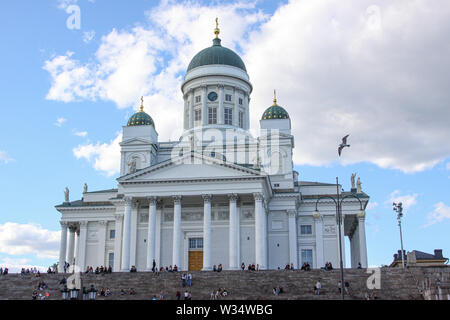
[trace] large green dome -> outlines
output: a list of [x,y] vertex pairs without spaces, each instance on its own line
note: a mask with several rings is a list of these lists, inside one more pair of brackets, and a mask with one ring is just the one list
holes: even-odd
[[268,108],[264,113],[262,117],[262,120],[281,119],[289,119],[289,115],[287,111],[282,107],[278,105],[274,104],[274,105]]
[[133,126],[150,125],[154,125],[153,119],[146,113],[141,109],[140,111],[131,116],[127,124],[127,126]]
[[213,46],[212,46],[201,51],[193,58],[188,67],[187,72],[197,67],[208,65],[227,65],[236,67],[241,69],[246,72],[246,68],[244,63],[240,57],[233,51],[227,48],[221,46],[221,41],[218,37],[213,40]]

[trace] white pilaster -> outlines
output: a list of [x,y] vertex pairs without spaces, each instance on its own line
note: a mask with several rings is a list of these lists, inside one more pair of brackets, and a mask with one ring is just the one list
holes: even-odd
[[189,122],[190,128],[193,128],[194,126],[194,90],[191,89],[189,92]]
[[315,268],[319,269],[325,266],[324,258],[324,252],[323,231],[323,219],[319,213],[318,212],[313,215],[315,224],[315,232],[316,254],[316,264]]
[[229,200],[229,270],[238,270],[239,268],[238,252],[239,234],[238,232],[239,228],[239,220],[237,208],[237,200],[238,196],[235,194],[228,194]]
[[76,229],[74,226],[70,226],[69,229],[69,242],[68,247],[67,262],[71,265],[75,264],[74,263],[74,254],[75,236]]
[[174,266],[176,265],[180,271],[181,265],[181,232],[182,234],[181,225],[181,202],[182,196],[173,196],[174,204],[174,211],[173,234],[173,254],[172,265]]
[[211,195],[203,195],[204,203],[204,212],[203,235],[203,246],[204,244],[203,253],[203,271],[207,271],[212,270],[211,255]]
[[[344,218],[344,214],[342,214],[341,234],[342,252],[342,256],[343,266],[345,269],[346,264],[345,253],[345,237]],[[338,266],[339,264],[340,255],[339,240],[339,225],[337,225],[337,230],[336,228],[337,236],[337,242],[336,240],[337,245],[338,255]]]
[[233,125],[235,126],[239,126],[239,120],[238,122],[239,116],[239,103],[238,99],[239,99],[238,95],[239,91],[237,88],[234,88],[234,98],[233,115]]
[[161,231],[162,211],[162,207],[161,205],[157,205],[156,216],[156,231],[155,248],[156,264],[158,268],[162,266],[161,261]]
[[99,230],[98,235],[99,239],[98,252],[98,260],[97,264],[98,267],[102,266],[106,266],[105,259],[106,241],[106,237],[107,221],[103,220],[104,221],[99,221]]
[[80,221],[80,233],[78,251],[78,261],[77,263],[80,270],[80,271],[84,271],[86,267],[85,259],[86,257],[86,250],[87,236],[87,232],[88,222],[86,221]]
[[361,261],[360,261],[362,268],[367,268],[368,266],[367,253],[366,241],[365,226],[365,211],[364,211],[359,214],[358,215],[358,221],[359,237],[359,241],[360,257]]
[[290,263],[293,263],[295,269],[299,268],[298,267],[298,258],[297,237],[297,225],[296,221],[297,215],[297,211],[295,210],[289,210],[288,212],[289,226],[289,251]]
[[259,193],[254,193],[255,205],[255,264],[259,264],[260,268],[265,267],[264,258],[265,254],[264,253],[264,240],[265,238],[263,234],[264,232],[264,226],[265,214],[263,204],[263,194]]
[[121,264],[122,242],[122,237],[123,219],[123,215],[121,214],[116,214],[115,217],[115,229],[114,250],[114,264],[113,271],[116,272],[120,272],[121,268]]
[[153,262],[156,258],[155,257],[155,250],[156,228],[156,207],[157,201],[156,197],[149,197],[149,219],[148,223],[147,246],[147,261],[146,265],[147,271],[151,271],[153,266]]
[[123,229],[122,256],[121,271],[126,272],[130,271],[130,251],[131,229],[131,221],[132,201],[132,197],[125,197],[125,207],[124,216]]
[[65,272],[64,271],[64,267],[66,260],[67,240],[67,230],[68,226],[67,222],[60,221],[61,227],[61,234],[60,249],[59,260],[58,271],[61,273]]
[[[207,125],[208,123],[208,118],[207,99],[207,86],[202,86],[202,121],[203,125]],[[177,266],[179,266],[178,264]]]
[[219,91],[218,98],[219,102],[218,117],[218,124],[224,124],[224,87],[223,85],[219,85]]

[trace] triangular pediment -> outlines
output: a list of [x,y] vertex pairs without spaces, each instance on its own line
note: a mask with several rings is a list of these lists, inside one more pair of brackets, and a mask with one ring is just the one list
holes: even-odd
[[121,146],[128,145],[126,146],[135,145],[146,145],[151,144],[153,143],[149,140],[141,138],[136,137],[136,138],[127,139],[127,140],[121,142],[120,145]]
[[259,177],[266,175],[258,171],[218,159],[205,156],[195,153],[183,156],[174,158],[153,166],[139,170],[135,173],[124,176],[117,180],[120,182],[159,181],[165,180],[170,181],[182,180],[215,179],[220,178]]

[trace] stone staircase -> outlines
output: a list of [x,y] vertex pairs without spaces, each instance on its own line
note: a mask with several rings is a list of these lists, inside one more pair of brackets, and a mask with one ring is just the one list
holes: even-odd
[[[113,293],[108,297],[102,297],[98,295],[98,300],[149,300],[163,292],[166,300],[175,300],[176,291],[180,291],[182,298],[185,290],[190,290],[193,300],[209,300],[212,290],[220,288],[226,288],[229,295],[221,300],[229,300],[321,300],[340,299],[338,284],[340,277],[339,270],[286,271],[282,270],[264,271],[247,271],[200,272],[191,272],[193,278],[192,287],[182,287],[181,278],[182,273],[161,273],[157,276],[152,273],[117,273],[101,275],[89,274],[81,274],[82,286],[88,288],[93,284],[97,290],[108,287]],[[345,299],[350,300],[363,300],[366,292],[375,292],[378,299],[393,300],[400,300],[423,299],[422,293],[418,288],[416,276],[406,270],[382,268],[381,273],[381,289],[367,290],[367,280],[370,275],[366,270],[356,269],[345,269],[344,277],[350,284],[350,294],[346,294]],[[49,300],[60,300],[62,287],[59,283],[61,279],[71,275],[55,274],[42,274],[39,279],[31,275],[10,274],[5,276],[0,276],[0,300],[30,300],[33,292],[41,280],[47,284],[48,289],[40,292],[48,291],[50,295]],[[321,295],[313,295],[313,286],[319,278],[322,284]],[[131,287],[136,291],[136,295],[120,295],[120,289],[129,290]],[[272,292],[272,288],[283,286],[284,292],[276,297]]]

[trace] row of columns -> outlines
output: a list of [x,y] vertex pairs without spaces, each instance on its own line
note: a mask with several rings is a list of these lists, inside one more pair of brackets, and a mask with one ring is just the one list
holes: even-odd
[[[63,272],[64,265],[67,261],[71,265],[76,264],[80,269],[84,269],[85,259],[85,251],[87,232],[87,221],[82,221],[75,223],[73,222],[61,221],[61,236],[59,258],[59,272]],[[75,239],[76,235],[77,237],[76,241]]]
[[[263,203],[264,198],[262,194],[254,194],[255,202],[255,253],[256,251],[255,263],[259,265],[260,269],[267,269],[267,218]],[[240,268],[239,253],[240,221],[239,212],[237,206],[238,194],[229,194],[229,269],[236,270]],[[203,237],[203,271],[212,270],[212,263],[211,254],[212,250],[211,225],[211,207],[212,195],[202,195],[204,204]],[[173,236],[172,259],[172,265],[181,267],[182,263],[182,233],[181,222],[182,208],[181,204],[182,200],[182,196],[173,196],[174,209],[173,222]],[[125,206],[123,222],[123,235],[121,251],[121,271],[129,271],[130,267],[131,233],[131,220],[132,198],[128,196],[125,200]],[[149,214],[146,269],[149,271],[153,268],[153,262],[156,258],[156,215],[157,197],[149,197]],[[121,224],[116,224],[116,233],[120,233]]]

